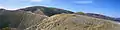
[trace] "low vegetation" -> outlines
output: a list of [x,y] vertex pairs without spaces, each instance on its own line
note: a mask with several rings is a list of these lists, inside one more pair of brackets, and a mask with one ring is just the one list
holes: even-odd
[[82,12],[77,12],[77,14],[84,15],[86,14]]

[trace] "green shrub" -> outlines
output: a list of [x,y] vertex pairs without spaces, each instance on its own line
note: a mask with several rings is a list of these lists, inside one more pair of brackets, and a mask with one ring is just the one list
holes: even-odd
[[85,15],[85,13],[81,12],[77,12],[77,14]]
[[6,28],[2,28],[2,30],[10,30],[9,27],[4,27]]

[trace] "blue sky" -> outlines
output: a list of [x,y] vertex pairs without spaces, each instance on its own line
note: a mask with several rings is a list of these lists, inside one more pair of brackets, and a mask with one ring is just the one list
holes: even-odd
[[120,17],[120,0],[0,0],[0,8],[12,9],[16,9],[25,7],[34,6],[44,6],[53,7],[60,8],[72,11],[77,12],[81,11],[87,13],[94,13],[101,14],[113,17]]

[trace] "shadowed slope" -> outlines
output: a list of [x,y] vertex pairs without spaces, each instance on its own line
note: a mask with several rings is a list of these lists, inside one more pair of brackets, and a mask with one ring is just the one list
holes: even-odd
[[22,8],[17,10],[29,11],[33,12],[34,13],[37,11],[39,11],[44,12],[42,13],[48,16],[51,16],[56,14],[69,13],[74,13],[74,12],[62,9],[49,7],[39,6],[31,6],[33,7]]
[[33,25],[37,25],[37,24],[41,23],[41,21],[45,18],[47,18],[47,16],[39,14],[31,13],[25,13],[22,19],[20,20],[22,20],[18,27],[18,30],[24,30],[24,29],[29,27]]

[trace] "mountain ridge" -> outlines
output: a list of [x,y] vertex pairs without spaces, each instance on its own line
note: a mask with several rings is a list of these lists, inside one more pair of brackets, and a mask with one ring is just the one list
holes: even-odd
[[[55,28],[52,27],[57,27],[55,29],[58,28],[59,28],[59,24],[60,26],[61,24],[60,28],[61,27],[63,27],[61,30],[69,29],[71,29],[73,27],[74,29],[75,30],[75,29],[79,30],[79,27],[81,27],[77,24],[80,24],[78,23],[79,21],[83,24],[81,25],[85,25],[82,23],[88,23],[88,25],[85,26],[89,27],[90,24],[90,27],[93,27],[91,26],[93,21],[94,22],[96,23],[94,24],[98,23],[98,24],[100,23],[95,21],[97,20],[98,22],[99,20],[102,21],[104,21],[101,23],[105,25],[102,25],[100,26],[106,26],[106,23],[108,25],[107,23],[110,23],[109,25],[110,27],[110,28],[112,28],[115,29],[113,27],[111,27],[113,23],[114,24],[117,24],[118,25],[118,29],[119,27],[118,23],[115,23],[115,21],[116,21],[120,22],[119,20],[120,20],[119,18],[115,18],[117,19],[111,17],[99,14],[89,13],[85,13],[83,12],[77,13],[70,11],[62,9],[49,7],[37,6],[33,6],[31,7],[21,8],[16,10],[10,11],[12,10],[0,9],[0,28],[3,28],[8,27],[18,30],[43,30],[41,29],[47,30],[51,30]],[[70,26],[71,25],[68,25],[71,24],[73,25],[73,23],[72,23],[74,20],[78,22],[74,24],[77,25],[79,26],[78,27]],[[64,27],[63,25],[66,25],[66,27],[70,27],[71,28],[66,28],[64,29]],[[104,30],[108,30],[109,29],[109,26],[108,28],[107,26],[108,29],[105,29],[103,28],[106,28],[104,27],[102,28],[104,29]],[[57,24],[56,23],[56,22],[62,22]],[[64,23],[70,23],[69,24],[65,24]],[[105,24],[103,22],[106,22]],[[92,28],[93,30],[95,29],[93,28]],[[119,30],[117,29],[115,28],[116,29],[115,30]],[[86,22],[81,22],[84,21]],[[81,29],[83,28],[82,26]],[[60,30],[60,29],[56,29],[59,30]],[[99,27],[98,29],[100,29]],[[88,30],[90,30],[89,28]],[[4,26],[5,25],[7,26]]]

